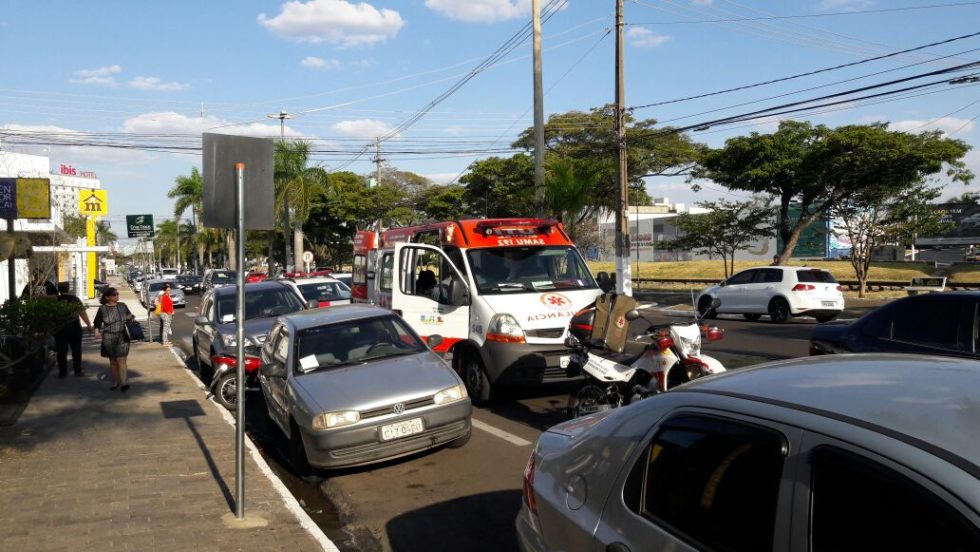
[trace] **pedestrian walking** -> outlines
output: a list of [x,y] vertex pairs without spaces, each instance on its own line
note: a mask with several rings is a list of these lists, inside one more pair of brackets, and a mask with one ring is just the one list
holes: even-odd
[[171,334],[172,318],[174,314],[174,306],[171,294],[171,286],[168,282],[159,293],[157,299],[157,306],[159,310],[159,314],[161,321],[161,343],[166,346],[171,345],[170,338]]
[[93,329],[83,303],[78,297],[70,293],[70,286],[68,282],[60,282],[57,286],[58,295],[57,300],[69,303],[76,307],[78,313],[56,330],[54,337],[56,345],[57,360],[59,372],[59,378],[65,378],[67,374],[67,357],[70,348],[72,358],[74,375],[80,377],[86,375],[82,369],[82,356],[81,352],[82,328],[79,323],[80,317],[89,331]]
[[127,378],[127,361],[130,345],[125,322],[136,319],[124,303],[119,303],[119,292],[114,287],[106,287],[103,291],[100,301],[101,305],[94,320],[95,333],[96,337],[101,337],[101,355],[110,360],[111,390],[119,389],[124,392],[129,389]]

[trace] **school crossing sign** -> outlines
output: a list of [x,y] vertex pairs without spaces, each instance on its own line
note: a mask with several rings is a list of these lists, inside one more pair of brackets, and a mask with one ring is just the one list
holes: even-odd
[[107,198],[107,194],[106,190],[98,189],[81,189],[79,196],[79,211],[82,216],[103,216],[108,214]]
[[126,215],[128,238],[145,238],[154,236],[154,229],[153,216],[149,214],[144,215]]

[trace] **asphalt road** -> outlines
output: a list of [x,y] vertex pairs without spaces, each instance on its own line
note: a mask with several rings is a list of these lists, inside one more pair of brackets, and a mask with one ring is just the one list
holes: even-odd
[[[286,441],[265,414],[265,407],[260,391],[246,394],[246,429],[274,469],[315,520],[342,550],[441,550],[502,551],[518,549],[513,523],[521,503],[522,472],[537,436],[548,427],[564,420],[570,385],[556,385],[539,388],[513,391],[491,406],[473,409],[474,434],[467,445],[459,449],[444,448],[369,467],[320,473],[318,477],[300,480],[291,473],[285,452]],[[766,319],[751,323],[738,316],[723,316],[715,322],[727,331],[724,340],[704,345],[704,353],[716,357],[730,370],[762,362],[808,355],[808,338],[815,321],[803,317],[779,326]],[[641,297],[642,313],[649,323],[662,324],[690,314],[664,311],[664,307],[689,303],[690,298],[682,293],[663,293]],[[191,356],[191,336],[198,297],[189,296],[188,307],[175,315],[173,340],[186,356]],[[640,332],[648,323],[642,320],[634,321],[634,332]],[[861,310],[848,310],[842,317],[859,316]],[[190,358],[188,366],[196,370],[196,363]]]

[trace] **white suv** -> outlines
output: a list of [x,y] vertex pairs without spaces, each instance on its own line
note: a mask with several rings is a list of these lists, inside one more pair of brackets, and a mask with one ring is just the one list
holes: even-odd
[[820,322],[831,321],[844,310],[844,300],[841,287],[830,272],[818,268],[787,266],[769,266],[749,269],[739,272],[717,285],[703,290],[696,301],[698,311],[702,313],[709,308],[713,298],[718,298],[722,301],[716,312],[723,314],[728,313],[741,314],[749,321],[757,320],[764,314],[768,314],[774,323],[785,323],[793,316],[813,316]]

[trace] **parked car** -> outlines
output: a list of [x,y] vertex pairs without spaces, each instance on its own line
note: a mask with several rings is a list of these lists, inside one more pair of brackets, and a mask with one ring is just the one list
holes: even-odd
[[202,284],[202,290],[208,290],[214,288],[218,288],[226,286],[235,285],[236,281],[236,275],[235,271],[222,269],[207,269],[203,277]]
[[874,310],[855,320],[841,320],[815,326],[811,335],[810,355],[845,353],[883,352],[916,353],[950,356],[957,356],[980,359],[980,345],[975,334],[979,319],[977,308],[980,303],[980,292],[946,292],[911,296],[895,300]]
[[704,378],[621,409],[607,411],[554,426],[540,436],[524,473],[524,501],[516,522],[520,547],[526,551],[577,550],[738,550],[980,550],[980,440],[974,438],[980,419],[975,390],[980,388],[980,363],[971,360],[912,355],[854,355],[791,360],[752,367]]
[[[291,459],[295,468],[302,472],[309,466],[324,468],[360,465],[391,459],[446,444],[452,447],[462,446],[469,440],[471,432],[471,404],[462,381],[446,362],[432,352],[400,317],[387,309],[363,305],[347,305],[298,313],[280,318],[263,349],[259,379],[270,417],[289,439]],[[442,339],[430,335],[429,344],[435,347]]]
[[147,277],[143,275],[138,275],[134,280],[132,284],[132,289],[138,294],[140,294],[142,290],[144,281]]
[[[192,348],[201,372],[213,371],[214,365],[212,358],[218,356],[236,356],[236,309],[235,305],[236,287],[226,286],[206,291],[201,300],[192,338]],[[302,310],[307,307],[302,298],[293,288],[280,281],[269,281],[246,285],[244,289],[245,299],[245,318],[246,354],[257,357],[260,349],[277,317]]]
[[180,273],[179,269],[175,268],[162,268],[160,271],[160,278],[168,280],[175,280]]
[[155,309],[158,295],[167,283],[171,285],[171,295],[175,309],[176,308],[186,307],[186,299],[183,291],[174,285],[173,281],[166,279],[154,279],[146,281],[140,296],[140,300],[142,304],[147,310],[151,311]]
[[247,283],[254,283],[263,281],[268,279],[268,272],[253,272],[249,271],[246,275],[245,279]]
[[289,284],[295,286],[298,292],[303,296],[306,301],[317,301],[320,307],[324,307],[351,303],[351,292],[350,288],[338,280],[330,277],[315,277],[313,278],[286,280]]
[[696,303],[699,312],[703,313],[708,309],[713,298],[721,298],[721,305],[717,310],[718,314],[742,314],[747,320],[755,321],[767,314],[774,323],[786,323],[791,317],[806,316],[815,317],[819,323],[835,319],[844,310],[844,300],[841,287],[831,273],[823,269],[795,266],[769,266],[749,269],[739,272],[717,285],[704,289],[698,297]]
[[202,291],[202,277],[197,275],[183,274],[185,275],[179,275],[175,281],[175,284],[183,290],[185,294],[200,294]]

